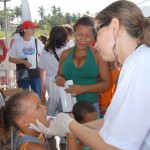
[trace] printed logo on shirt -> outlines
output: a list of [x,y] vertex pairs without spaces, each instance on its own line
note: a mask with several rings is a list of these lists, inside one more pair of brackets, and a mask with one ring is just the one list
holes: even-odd
[[31,55],[35,54],[35,48],[31,47],[32,46],[28,47],[27,46],[22,49],[22,50],[25,55]]

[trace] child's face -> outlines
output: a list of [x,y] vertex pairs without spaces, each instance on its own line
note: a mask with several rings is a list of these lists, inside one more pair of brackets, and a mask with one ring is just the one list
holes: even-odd
[[87,113],[84,115],[84,119],[83,119],[82,123],[85,123],[93,121],[97,119],[97,113],[95,112],[91,112],[93,113]]
[[26,107],[26,112],[24,116],[24,117],[26,120],[26,122],[31,123],[32,123],[36,124],[35,120],[37,119],[46,126],[50,125],[49,124],[49,122],[50,121],[46,120],[47,110],[45,106],[41,104],[39,97],[35,94],[33,94],[29,96],[27,100],[26,98],[26,102],[25,100],[23,101],[24,105],[25,109]]

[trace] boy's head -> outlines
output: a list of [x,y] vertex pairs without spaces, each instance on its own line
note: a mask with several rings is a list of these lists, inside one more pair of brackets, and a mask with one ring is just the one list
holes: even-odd
[[73,108],[72,112],[76,121],[80,123],[84,123],[96,120],[97,119],[97,115],[96,111],[94,107],[90,102],[84,101],[80,101],[76,103],[73,107]]

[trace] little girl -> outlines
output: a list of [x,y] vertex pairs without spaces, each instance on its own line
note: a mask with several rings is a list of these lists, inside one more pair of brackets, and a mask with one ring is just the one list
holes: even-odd
[[29,129],[29,125],[30,123],[34,123],[35,125],[35,120],[38,119],[46,126],[50,125],[48,120],[46,120],[47,111],[45,106],[41,105],[40,99],[38,95],[31,91],[23,91],[18,93],[17,93],[12,96],[6,101],[5,106],[0,107],[0,137],[4,140],[2,141],[6,141],[9,136],[11,125],[15,127],[19,130],[16,136],[14,145],[14,149],[17,150],[30,150],[34,149],[39,150],[46,150],[48,149],[48,145],[45,137],[43,134],[31,129]]

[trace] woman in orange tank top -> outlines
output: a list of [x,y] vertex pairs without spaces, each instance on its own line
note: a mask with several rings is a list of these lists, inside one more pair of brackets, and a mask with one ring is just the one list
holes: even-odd
[[101,117],[102,119],[106,111],[108,106],[109,106],[110,103],[116,88],[117,82],[119,75],[120,71],[119,70],[115,65],[114,63],[108,63],[110,78],[110,85],[108,89],[100,94],[99,99],[99,105],[101,113],[100,113],[101,115]]

